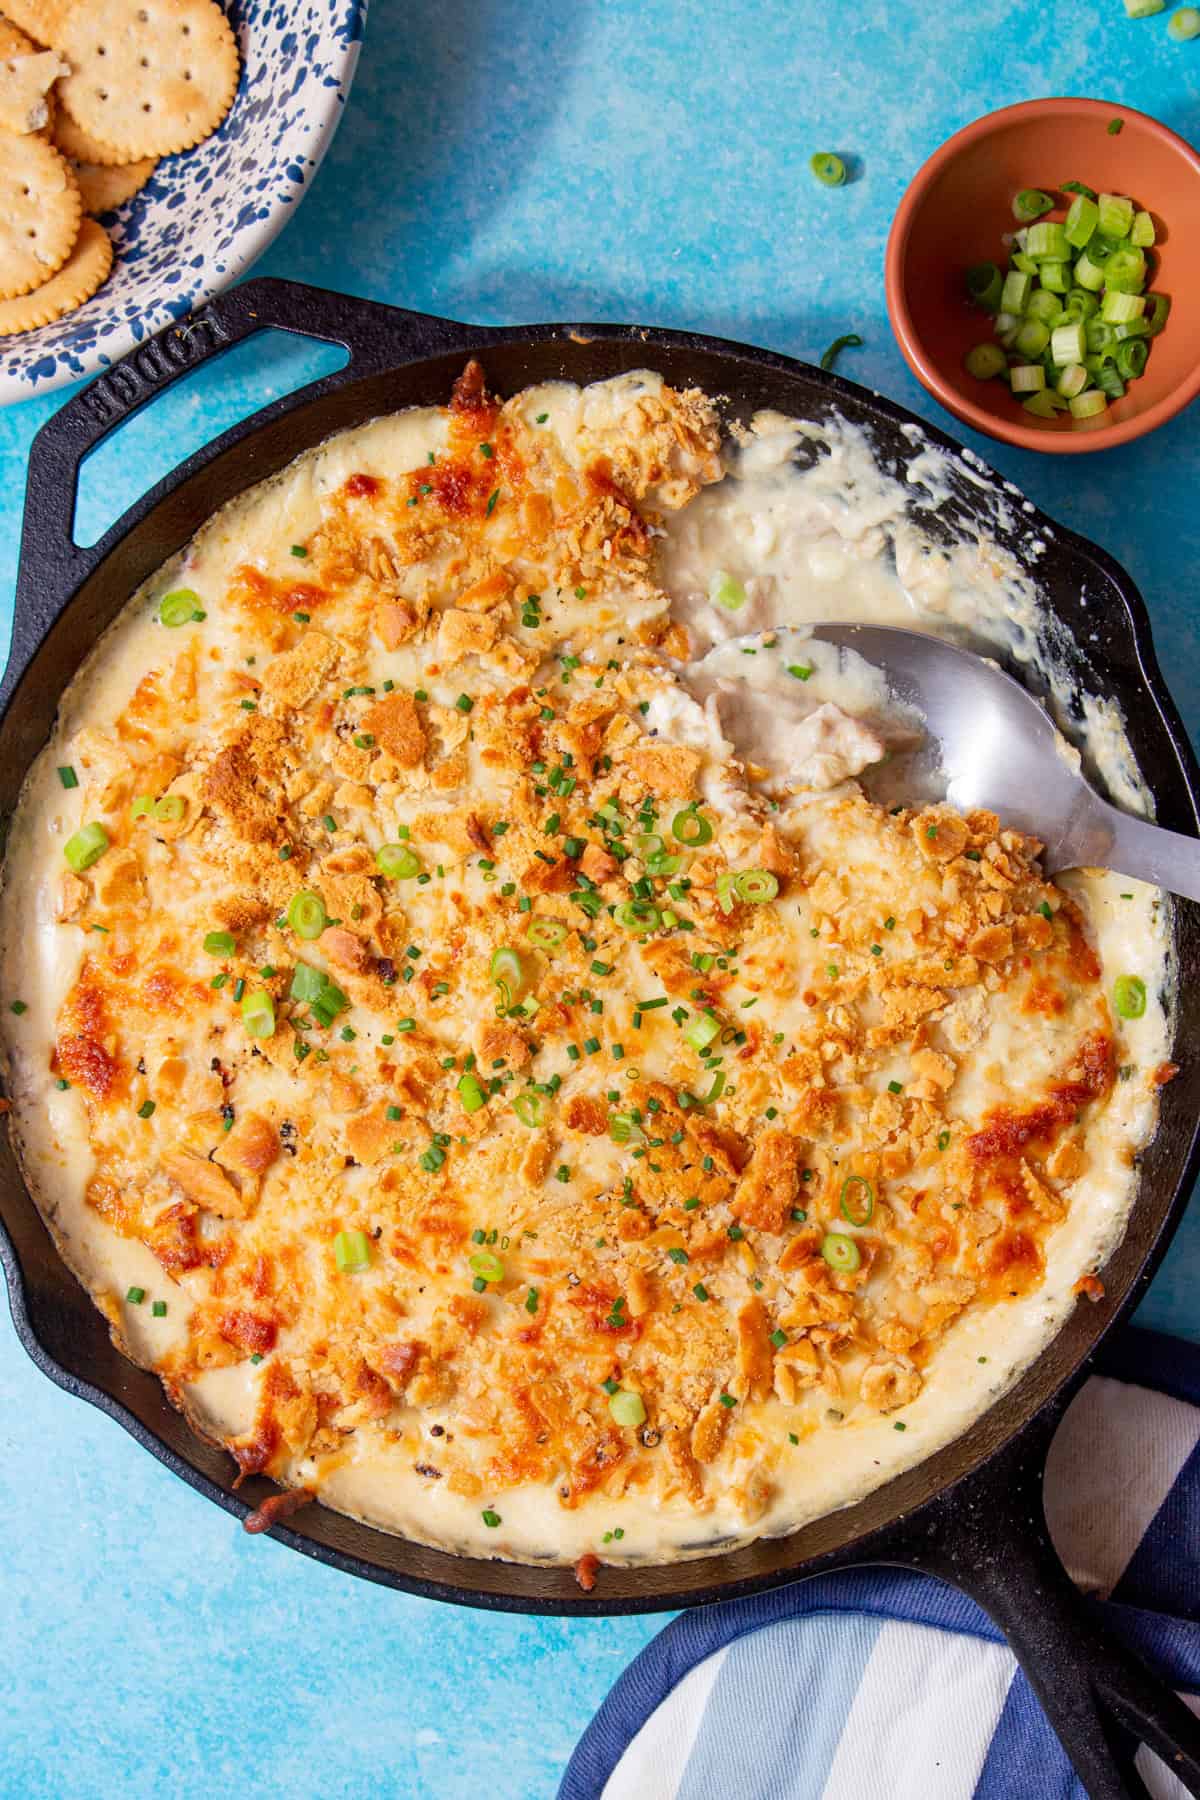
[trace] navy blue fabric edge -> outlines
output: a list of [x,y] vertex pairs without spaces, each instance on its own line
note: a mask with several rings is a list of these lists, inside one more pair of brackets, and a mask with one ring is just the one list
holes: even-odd
[[[1003,1643],[1003,1635],[983,1610],[957,1590],[929,1576],[870,1566],[801,1579],[781,1589],[685,1612],[669,1623],[638,1655],[613,1686],[574,1750],[558,1789],[558,1800],[596,1800],[634,1735],[691,1669],[727,1644],[785,1618],[835,1612],[926,1625]],[[1166,1335],[1128,1326],[1103,1345],[1093,1367],[1096,1374],[1159,1391],[1200,1407],[1200,1348]],[[1195,1627],[1110,1602],[1096,1608],[1115,1633],[1178,1689],[1200,1690],[1200,1647],[1195,1646]]]

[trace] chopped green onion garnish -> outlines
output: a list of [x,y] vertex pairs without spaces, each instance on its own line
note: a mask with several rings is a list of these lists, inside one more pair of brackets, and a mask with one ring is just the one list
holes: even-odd
[[457,1089],[464,1112],[471,1115],[487,1104],[487,1096],[476,1075],[469,1071],[461,1076],[457,1084]]
[[232,955],[236,948],[236,940],[231,933],[220,931],[215,931],[207,933],[203,940],[203,949],[208,954],[218,956]]
[[468,1259],[468,1265],[474,1277],[490,1284],[498,1283],[504,1278],[505,1270],[503,1261],[489,1250],[481,1249],[472,1253]]
[[110,841],[105,827],[98,822],[92,822],[82,827],[67,840],[64,846],[64,857],[73,871],[81,873],[94,865],[104,854],[110,846]]
[[860,1226],[868,1224],[874,1214],[875,1202],[874,1190],[865,1177],[852,1175],[843,1183],[840,1199],[840,1209],[844,1218],[850,1223]]
[[1140,1018],[1145,1014],[1147,999],[1145,983],[1140,977],[1129,975],[1120,975],[1115,982],[1113,990],[1113,1004],[1120,1017],[1130,1020]]
[[139,1305],[143,1303],[146,1296],[146,1292],[144,1288],[137,1286],[131,1286],[127,1291],[126,1298],[127,1302],[134,1305]]
[[159,620],[165,627],[176,628],[203,617],[203,613],[199,596],[191,589],[180,589],[167,594],[161,599],[158,611]]
[[392,879],[411,879],[421,872],[422,865],[419,856],[406,844],[397,843],[380,845],[375,854],[376,865],[384,875]]
[[313,940],[319,937],[329,923],[328,916],[320,896],[312,891],[301,891],[294,896],[289,904],[286,915],[288,926],[303,940]]
[[72,766],[59,766],[57,771],[62,787],[68,791],[79,786],[77,774]]
[[722,570],[716,570],[711,576],[709,585],[708,596],[711,603],[730,611],[737,611],[746,603],[747,595],[744,585]]
[[839,1273],[853,1273],[861,1266],[861,1254],[857,1244],[853,1238],[841,1232],[830,1232],[825,1235],[820,1247],[820,1253],[830,1268]]
[[631,1390],[619,1389],[609,1398],[608,1407],[610,1414],[617,1425],[630,1429],[636,1429],[644,1423],[647,1416],[645,1406],[641,1395]]
[[363,1231],[340,1231],[334,1238],[334,1255],[337,1268],[344,1273],[360,1272],[368,1268],[371,1262],[371,1242]]

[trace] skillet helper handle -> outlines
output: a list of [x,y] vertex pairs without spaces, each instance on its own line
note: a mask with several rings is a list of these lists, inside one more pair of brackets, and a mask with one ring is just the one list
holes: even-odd
[[1149,1667],[1108,1632],[1095,1605],[1082,1596],[1060,1561],[1047,1529],[1042,1497],[1045,1454],[1062,1411],[1052,1407],[1011,1446],[909,1523],[902,1524],[881,1559],[940,1577],[972,1597],[1001,1628],[1091,1800],[1148,1800],[1148,1791],[1132,1761],[1139,1743],[1149,1745],[1190,1794],[1200,1799],[1200,1720]]
[[[326,395],[362,377],[454,346],[465,329],[453,322],[273,278],[257,278],[217,296],[186,319],[164,328],[74,395],[38,432],[30,451],[16,601],[13,662],[19,661],[18,643],[36,648],[68,597],[99,564],[122,533],[121,521],[95,545],[84,549],[74,543],[73,531],[79,470],[87,454],[141,408],[186,375],[261,331],[276,329],[344,345],[351,357],[347,366],[278,401],[244,425],[246,430],[299,402]],[[22,670],[10,666],[4,683],[6,699]],[[223,447],[241,428],[218,441]]]

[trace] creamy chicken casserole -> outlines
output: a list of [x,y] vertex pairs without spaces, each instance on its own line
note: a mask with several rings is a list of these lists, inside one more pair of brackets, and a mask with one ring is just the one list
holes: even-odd
[[[960,1433],[1046,1342],[1121,1236],[1168,1051],[1169,931],[1156,893],[1097,871],[1046,881],[1037,846],[990,814],[867,794],[855,777],[902,757],[915,723],[890,715],[880,675],[806,636],[813,619],[866,617],[1026,644],[1036,592],[987,539],[935,549],[858,428],[761,416],[723,443],[714,404],[645,372],[582,389],[554,383],[496,402],[471,364],[446,407],[408,411],[334,438],[223,511],[134,597],[74,682],[13,820],[3,898],[4,1030],[13,1123],[28,1179],[59,1245],[125,1348],[241,1467],[418,1540],[521,1559],[662,1558],[790,1527],[855,1498]],[[1135,780],[1112,713],[1093,706],[1088,719],[1119,790]],[[1112,981],[1132,973],[1146,988],[1141,1017],[1115,1016]]]

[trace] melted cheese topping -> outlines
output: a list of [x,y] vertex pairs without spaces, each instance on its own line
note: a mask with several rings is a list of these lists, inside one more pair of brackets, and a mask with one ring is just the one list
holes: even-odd
[[[897,574],[904,507],[867,465],[792,467],[799,428],[767,418],[723,467],[712,406],[648,374],[491,400],[472,366],[448,408],[409,412],[332,440],[217,516],[131,603],[74,683],[14,820],[3,900],[4,989],[28,1008],[4,1018],[14,1122],[32,1187],[62,1250],[131,1354],[159,1371],[172,1400],[255,1471],[414,1538],[519,1558],[664,1557],[794,1525],[847,1502],[956,1435],[1038,1350],[1121,1234],[1166,1052],[1167,928],[1151,891],[1097,873],[1044,882],[1035,846],[986,813],[872,804],[850,780],[899,733],[876,675],[802,638],[804,622],[837,614],[934,622],[928,593]],[[734,567],[750,593],[737,644],[707,595],[713,571]],[[1143,1019],[1114,1022],[1105,992],[1122,970],[1142,973],[1151,997]],[[102,821],[110,847],[78,876],[62,860],[69,834]],[[1013,617],[991,564],[975,625]],[[168,630],[157,608],[183,587],[203,616]],[[288,924],[296,894],[319,896],[317,937]]]

